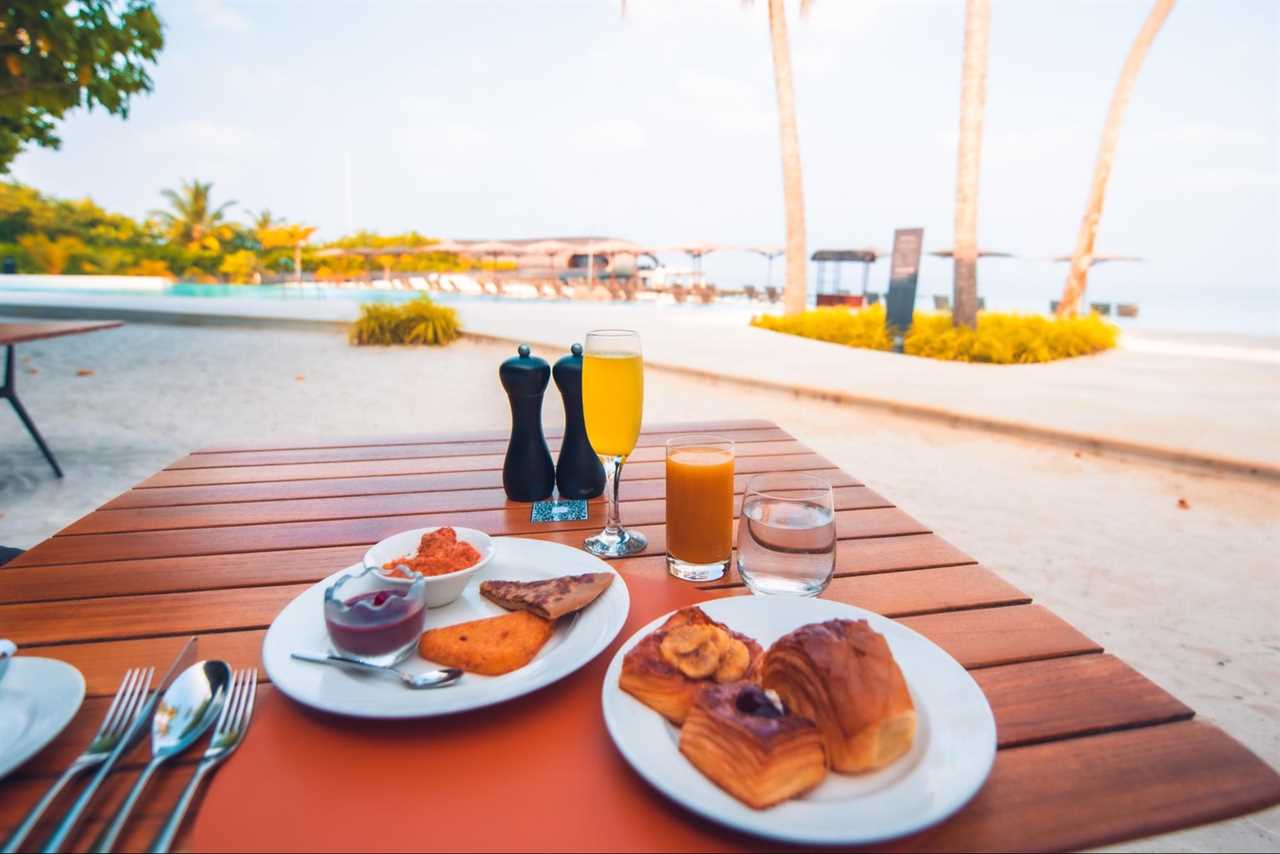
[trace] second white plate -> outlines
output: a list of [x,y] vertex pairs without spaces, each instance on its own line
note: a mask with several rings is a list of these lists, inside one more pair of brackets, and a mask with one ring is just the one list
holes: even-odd
[[[479,582],[486,579],[533,580],[591,572],[609,572],[617,576],[603,594],[580,613],[560,619],[552,637],[530,664],[509,674],[491,677],[467,673],[451,688],[411,691],[391,676],[359,673],[293,660],[289,654],[297,650],[324,654],[330,647],[323,616],[323,592],[340,575],[361,570],[358,565],[334,574],[302,593],[277,616],[264,639],[263,662],[274,686],[296,701],[323,711],[365,718],[418,718],[459,712],[504,702],[555,682],[589,662],[614,640],[626,620],[631,600],[625,583],[606,563],[587,553],[558,543],[505,536],[494,540],[494,558],[471,578],[464,593],[450,605],[428,611],[427,628],[441,627],[508,612],[479,595]],[[436,667],[415,654],[399,667],[412,672],[424,672]]]
[[63,730],[79,709],[85,693],[85,680],[76,668],[59,660],[19,655],[11,660],[7,671],[0,685],[0,779],[40,750]]
[[913,833],[941,821],[964,805],[982,787],[994,759],[996,740],[994,718],[984,694],[964,668],[931,641],[900,624],[863,609],[825,599],[743,596],[708,601],[699,606],[711,617],[759,641],[765,649],[779,637],[802,625],[833,619],[865,619],[886,638],[909,686],[918,716],[917,736],[909,753],[880,771],[858,775],[829,774],[823,783],[805,796],[764,810],[754,810],[726,793],[703,775],[678,751],[680,730],[617,686],[624,654],[668,619],[666,614],[641,629],[620,647],[605,676],[602,701],[606,727],[622,755],[647,781],[678,804],[712,820],[744,832],[788,842],[813,845],[869,844]]

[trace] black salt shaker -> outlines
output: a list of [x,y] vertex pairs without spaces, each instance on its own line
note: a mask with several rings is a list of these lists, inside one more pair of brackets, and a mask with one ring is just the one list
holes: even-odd
[[565,412],[565,432],[556,466],[556,482],[560,497],[567,499],[590,499],[603,495],[606,479],[604,468],[598,456],[591,446],[585,428],[582,400],[583,347],[575,342],[570,354],[559,359],[553,369],[554,378],[562,396]]
[[542,430],[541,415],[543,397],[550,380],[550,367],[545,360],[531,355],[529,345],[519,345],[518,356],[505,360],[499,369],[500,379],[509,398],[512,415],[512,432],[503,467],[503,487],[510,500],[530,502],[548,498],[552,493],[555,482],[555,467]]

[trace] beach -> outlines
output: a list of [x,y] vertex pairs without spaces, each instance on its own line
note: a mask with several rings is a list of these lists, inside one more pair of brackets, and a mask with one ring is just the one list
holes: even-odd
[[[653,369],[646,374],[646,421],[768,417],[937,531],[1221,727],[1273,765],[1280,764],[1280,721],[1274,685],[1280,684],[1280,633],[1274,625],[1275,555],[1280,553],[1280,485],[1263,478],[1218,475],[1112,456],[826,400]],[[507,343],[463,340],[443,349],[351,348],[337,329],[182,327],[133,323],[121,329],[19,347],[18,390],[68,474],[58,482],[11,413],[0,417],[0,544],[27,548],[200,445],[279,438],[500,428],[510,423],[507,402],[497,381],[497,365],[515,350]],[[1273,850],[1280,845],[1280,809],[1123,847],[1129,850]],[[562,424],[559,396],[552,388],[543,407],[546,425]]]

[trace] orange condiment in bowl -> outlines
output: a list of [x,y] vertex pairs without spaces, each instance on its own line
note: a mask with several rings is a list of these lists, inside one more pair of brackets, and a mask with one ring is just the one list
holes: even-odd
[[428,577],[447,574],[469,568],[479,562],[481,555],[471,544],[457,539],[456,531],[450,527],[442,527],[422,536],[417,553],[387,562],[381,568],[389,574],[407,578],[411,576],[401,567],[407,566],[412,571]]

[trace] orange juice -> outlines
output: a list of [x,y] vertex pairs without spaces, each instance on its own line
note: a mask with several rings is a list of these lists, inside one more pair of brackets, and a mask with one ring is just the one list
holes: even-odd
[[643,404],[643,360],[639,354],[589,353],[584,356],[583,367],[582,392],[585,427],[593,449],[598,455],[626,457],[634,450],[641,427]]
[[[734,460],[731,442],[714,440],[706,443],[693,442],[669,446],[666,463],[666,502],[667,546],[670,569],[680,577],[688,577],[679,571],[679,563],[699,565],[727,564],[731,555],[734,494]],[[670,558],[675,558],[676,565],[671,565]]]

